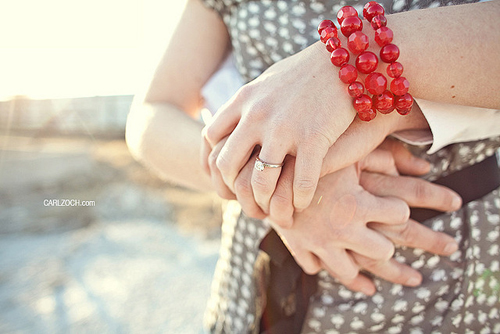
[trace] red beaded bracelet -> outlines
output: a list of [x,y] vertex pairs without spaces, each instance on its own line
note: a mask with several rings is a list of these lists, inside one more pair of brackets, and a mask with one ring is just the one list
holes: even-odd
[[[393,39],[393,31],[386,27],[387,21],[383,7],[375,1],[371,1],[364,6],[363,15],[375,31],[375,41],[381,48],[379,55],[381,61],[389,64],[386,70],[387,75],[393,79],[389,85],[390,90],[387,89],[388,83],[387,79],[382,73],[374,72],[378,66],[378,57],[372,52],[366,51],[369,45],[369,38],[362,32],[363,22],[358,16],[356,9],[350,6],[344,6],[337,12],[337,20],[340,26],[340,31],[347,39],[347,49],[342,47],[335,24],[330,20],[324,20],[319,24],[318,29],[321,41],[326,44],[326,48],[331,54],[331,63],[340,68],[339,75],[340,80],[348,85],[348,93],[353,99],[353,105],[357,112],[360,119],[367,121],[372,120],[376,115],[376,110],[386,115],[396,109],[399,114],[404,115],[409,113],[413,104],[413,97],[408,93],[409,83],[406,78],[402,77],[403,67],[397,60],[399,56],[399,48],[391,43]],[[355,66],[349,64],[350,56],[349,51],[356,56]],[[365,75],[364,84],[358,80],[358,71]],[[372,96],[365,94],[365,87]]]

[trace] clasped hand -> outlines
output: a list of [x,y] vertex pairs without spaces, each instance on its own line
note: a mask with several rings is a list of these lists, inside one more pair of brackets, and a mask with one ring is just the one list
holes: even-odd
[[[457,210],[460,204],[460,198],[448,189],[431,184],[419,179],[398,176],[398,169],[405,173],[424,174],[429,166],[395,144],[385,144],[390,150],[371,152],[391,133],[408,125],[413,116],[381,115],[368,124],[357,119],[344,85],[325,70],[328,64],[311,63],[310,59],[327,59],[318,45],[313,45],[305,50],[275,64],[255,80],[245,86],[222,107],[203,131],[202,164],[211,177],[219,195],[224,198],[237,199],[248,216],[262,219],[266,218],[280,234],[298,262],[306,272],[313,273],[323,267],[352,290],[373,292],[373,283],[358,272],[362,267],[395,283],[414,285],[422,279],[416,271],[391,259],[394,249],[393,243],[421,248],[440,254],[448,254],[456,249],[456,243],[448,236],[432,231],[409,219],[409,205],[426,207],[444,211]],[[256,157],[270,164],[283,164],[282,168],[253,169]],[[370,186],[378,183],[385,185],[381,188]]]
[[[419,285],[422,276],[415,270],[392,259],[395,244],[418,248],[442,255],[449,255],[457,249],[457,244],[452,238],[442,233],[435,232],[409,218],[409,207],[424,207],[445,211],[458,209],[461,201],[456,201],[457,195],[448,189],[414,177],[405,177],[398,175],[398,169],[410,174],[423,174],[426,170],[424,162],[415,163],[415,158],[401,144],[388,139],[379,148],[357,163],[325,176],[320,179],[311,205],[301,212],[292,213],[292,220],[284,228],[270,217],[266,218],[280,235],[299,265],[308,273],[313,274],[323,268],[348,288],[370,294],[375,293],[375,286],[371,280],[360,272],[361,268],[391,282],[412,286]],[[286,194],[291,193],[294,171],[294,157],[287,155],[274,197],[287,202]],[[235,184],[236,195],[231,198],[246,199],[241,193],[252,192],[251,177],[257,149],[238,175]],[[226,140],[222,140],[210,154],[209,164],[212,176],[217,174],[217,155]],[[251,208],[250,215],[266,217],[254,202],[245,204]],[[217,176],[213,180],[221,180]]]
[[[288,214],[292,206],[298,210],[305,209],[310,204],[319,178],[322,173],[322,163],[329,149],[341,134],[348,128],[355,116],[350,100],[343,87],[336,83],[337,79],[331,75],[325,75],[326,69],[333,65],[326,63],[319,64],[309,61],[314,57],[328,61],[328,54],[324,53],[324,47],[314,45],[273,65],[256,79],[240,89],[228,103],[221,107],[211,122],[204,130],[203,150],[204,154],[203,164],[208,168],[206,156],[224,138],[229,137],[218,153],[216,163],[221,180],[216,183],[218,193],[223,196],[237,192],[235,181],[257,145],[261,147],[259,158],[267,163],[278,164],[282,163],[287,155],[296,156],[291,198],[289,202]],[[279,169],[266,168],[263,172],[252,174],[251,181],[253,199],[266,215],[270,213],[270,207],[280,173]]]
[[[322,43],[310,47],[273,65],[255,80],[244,86],[221,108],[203,131],[202,152],[202,164],[208,172],[210,158],[217,172],[211,176],[220,197],[228,198],[235,194],[247,213],[255,217],[271,216],[276,222],[285,226],[291,222],[293,211],[307,209],[313,197],[320,177],[357,162],[376,147],[392,132],[413,126],[424,118],[415,111],[404,117],[394,112],[388,115],[379,115],[369,123],[363,122],[357,118],[344,84],[334,76]],[[260,149],[257,157],[268,163],[290,165],[287,156],[295,157],[292,185],[288,193],[278,191],[281,172],[280,168],[268,168],[250,175],[250,189],[236,189],[249,186],[238,181],[238,175],[249,172],[244,170],[257,145]]]

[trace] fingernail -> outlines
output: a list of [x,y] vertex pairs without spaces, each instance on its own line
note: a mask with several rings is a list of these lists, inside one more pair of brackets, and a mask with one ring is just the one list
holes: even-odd
[[429,162],[425,160],[418,158],[415,159],[415,164],[417,168],[423,171],[427,172],[430,170],[430,166],[431,166]]
[[420,278],[416,277],[412,277],[410,278],[406,281],[405,285],[410,286],[416,286],[420,285],[421,281]]
[[458,250],[458,244],[455,242],[451,242],[447,244],[444,249],[445,254],[451,254]]
[[452,201],[452,205],[455,210],[457,210],[461,207],[462,203],[462,200],[460,196],[458,195],[454,195]]
[[375,288],[371,287],[362,287],[361,292],[366,295],[371,296],[373,296],[375,294],[376,290]]

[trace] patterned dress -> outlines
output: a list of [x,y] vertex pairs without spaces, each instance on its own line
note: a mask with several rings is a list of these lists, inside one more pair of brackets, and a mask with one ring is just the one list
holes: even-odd
[[[317,291],[311,298],[301,333],[485,333],[500,333],[500,203],[499,188],[482,198],[471,202],[456,212],[443,214],[423,222],[426,226],[453,236],[460,244],[460,249],[448,258],[400,246],[394,255],[397,260],[410,265],[421,272],[425,279],[416,289],[373,278],[378,290],[374,296],[351,292],[325,272],[319,273]],[[252,80],[274,63],[296,53],[317,41],[316,27],[322,19],[336,17],[336,13],[343,5],[353,5],[360,13],[365,1],[295,0],[204,0],[205,4],[219,13],[228,28],[238,69],[246,81]],[[214,333],[258,333],[266,280],[266,260],[257,246],[270,229],[265,222],[244,217],[236,203],[232,203],[225,213],[220,258],[217,266],[210,300],[205,319],[207,329]],[[450,145],[431,155],[425,154],[427,147],[412,147],[415,153],[431,162],[432,170],[425,178],[431,181],[477,163],[494,154],[500,146],[500,137],[486,140]],[[388,13],[454,4],[456,1],[397,0],[381,2]]]

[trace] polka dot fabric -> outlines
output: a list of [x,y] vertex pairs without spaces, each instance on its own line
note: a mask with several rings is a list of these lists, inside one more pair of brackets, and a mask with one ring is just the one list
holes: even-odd
[[260,252],[258,247],[260,242],[270,229],[265,222],[240,215],[241,209],[236,202],[230,202],[225,212],[223,222],[220,256],[216,268],[212,286],[212,291],[204,321],[213,333],[250,333],[257,330],[258,317],[259,311],[263,306],[258,304],[258,296],[264,288],[261,270],[254,270]]
[[[363,7],[367,1],[353,1],[287,0],[204,0],[205,5],[219,13],[228,28],[238,69],[245,80],[250,81],[255,78],[276,62],[300,51],[318,40],[317,27],[322,20],[335,18],[338,10],[345,5],[350,5],[357,9],[358,13],[362,13]],[[390,1],[380,0],[388,14],[413,9],[435,7],[457,3],[457,1],[402,0]]]
[[459,211],[449,215],[443,215],[424,223],[432,229],[450,234],[460,243],[460,250],[449,257],[442,257],[416,249],[398,248],[395,254],[395,260],[408,264],[422,273],[424,280],[420,287],[410,288],[376,279],[377,293],[371,297],[349,291],[324,272],[320,273],[318,293],[313,297],[302,333],[410,333],[414,334],[441,333],[500,333],[500,251],[499,247],[500,219],[500,207],[499,190],[497,189],[481,200],[472,202]]
[[[419,288],[409,288],[375,279],[378,291],[372,298],[349,291],[324,272],[319,273],[318,291],[311,300],[302,333],[423,333],[500,333],[500,251],[499,246],[500,224],[500,196],[498,189],[483,198],[468,204],[457,212],[438,216],[423,223],[435,230],[449,233],[460,242],[460,250],[450,257],[441,257],[415,249],[397,248],[395,259],[408,264],[423,273],[424,281]],[[336,17],[336,13],[343,5],[353,5],[360,13],[366,1],[236,0],[204,0],[205,4],[219,13],[227,26],[230,34],[238,69],[246,81],[252,80],[274,63],[299,51],[317,41],[316,27],[322,19]],[[269,228],[264,222],[239,215],[239,209],[236,205],[227,211],[224,219],[221,252],[214,279],[212,294],[205,320],[207,329],[214,333],[258,333],[259,314],[263,306],[260,294],[266,281],[266,267],[258,264],[262,254],[257,247]],[[500,146],[500,137],[488,140],[451,145],[432,155],[425,154],[427,147],[410,147],[416,155],[423,157],[432,163],[432,171],[425,177],[431,181],[477,163],[494,154]],[[396,0],[392,1],[380,1],[388,13],[457,4],[456,1]]]

